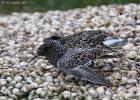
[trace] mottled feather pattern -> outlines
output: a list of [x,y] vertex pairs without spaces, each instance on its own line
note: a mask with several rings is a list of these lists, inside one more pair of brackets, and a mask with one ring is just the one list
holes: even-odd
[[77,34],[67,36],[62,39],[64,41],[64,45],[69,48],[79,47],[80,48],[92,48],[97,46],[98,45],[102,44],[102,40],[103,42],[105,37],[106,38],[109,34],[107,32],[99,30],[89,30],[87,31],[83,31],[79,33],[75,33]]
[[60,71],[66,74],[70,74],[80,79],[88,81],[94,84],[99,84],[107,86],[109,86],[111,85],[109,81],[102,77],[97,74],[94,70],[94,60],[95,60],[103,56],[103,55],[107,55],[110,52],[112,52],[112,50],[103,45],[103,42],[105,38],[110,37],[110,36],[107,32],[99,30],[88,30],[90,31],[85,31],[68,36],[64,37],[54,36],[44,39],[44,44],[41,45],[38,50],[37,54],[42,56],[46,56],[46,57],[52,65],[56,66]]

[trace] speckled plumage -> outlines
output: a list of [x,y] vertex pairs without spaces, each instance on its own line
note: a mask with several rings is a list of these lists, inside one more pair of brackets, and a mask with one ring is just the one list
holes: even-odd
[[77,78],[91,82],[95,84],[99,84],[107,86],[110,86],[110,82],[105,79],[97,74],[91,67],[94,66],[94,59],[95,61],[96,57],[103,55],[102,53],[103,53],[102,49],[97,48],[91,49],[75,48],[71,48],[73,49],[70,49],[58,60],[57,65],[58,69],[61,71],[66,74],[70,74],[76,77]]
[[[77,33],[76,33],[72,35],[70,35],[63,37],[58,38],[58,37],[55,36],[55,39],[56,37],[58,41],[59,40],[66,48],[73,48],[77,47],[82,48],[93,48],[98,46],[103,45],[103,42],[106,37],[113,36],[105,31],[101,30],[86,30],[88,31],[84,31]],[[46,40],[48,39],[44,39],[44,42],[48,41]]]
[[103,44],[104,39],[110,35],[105,32],[106,31],[96,30],[85,31],[69,36],[65,37],[53,36],[49,38],[44,39],[44,44],[41,45],[38,50],[37,54],[42,56],[46,56],[50,63],[57,67],[60,71],[66,74],[70,74],[80,79],[85,80],[91,82],[95,84],[99,84],[107,86],[109,86],[111,85],[109,81],[102,77],[97,74],[91,67],[92,66],[94,66],[94,60],[99,57],[105,55],[107,55],[108,51],[110,52],[110,50],[104,47]]

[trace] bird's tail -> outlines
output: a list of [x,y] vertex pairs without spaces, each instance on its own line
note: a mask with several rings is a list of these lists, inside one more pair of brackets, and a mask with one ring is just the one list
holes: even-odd
[[72,75],[74,75],[76,77],[81,79],[82,80],[88,81],[94,84],[104,85],[105,86],[110,87],[111,85],[110,81],[107,80],[103,77],[102,77],[96,73],[93,69],[90,68],[85,65],[79,65],[79,66],[72,69],[71,71]]

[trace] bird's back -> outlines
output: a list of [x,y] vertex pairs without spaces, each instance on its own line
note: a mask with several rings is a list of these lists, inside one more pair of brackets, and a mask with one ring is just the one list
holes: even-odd
[[106,32],[101,30],[89,30],[87,31],[82,31],[82,32],[67,36],[63,38],[63,42],[66,47],[69,48],[79,47],[80,48],[92,48],[97,46],[98,45],[102,45],[105,38],[111,35]]

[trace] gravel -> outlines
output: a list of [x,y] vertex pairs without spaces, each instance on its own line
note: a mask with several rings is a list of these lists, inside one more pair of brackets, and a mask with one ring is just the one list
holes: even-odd
[[[0,100],[43,100],[50,99],[48,100],[71,99],[77,99],[75,100],[84,99],[91,100],[95,99],[110,100],[140,100],[140,36],[140,5],[136,4],[129,4],[125,5],[112,5],[95,7],[89,6],[85,8],[82,8],[65,11],[49,11],[45,13],[41,13],[37,12],[31,14],[29,13],[13,13],[10,15],[0,16],[0,80]],[[56,75],[58,71],[51,65],[49,65],[47,60],[41,57],[29,63],[27,63],[33,56],[36,52],[39,46],[39,45],[43,43],[43,39],[52,35],[57,34],[62,36],[66,36],[72,34],[85,30],[89,30],[90,29],[97,29],[104,30],[110,32],[117,37],[120,37],[128,40],[128,43],[119,50],[125,55],[121,58],[117,59],[104,59],[97,61],[105,73],[109,72],[109,74],[105,76],[113,83],[113,86],[109,88],[104,86],[94,85],[90,83],[82,81],[75,81],[72,77],[61,74],[57,77]]]

